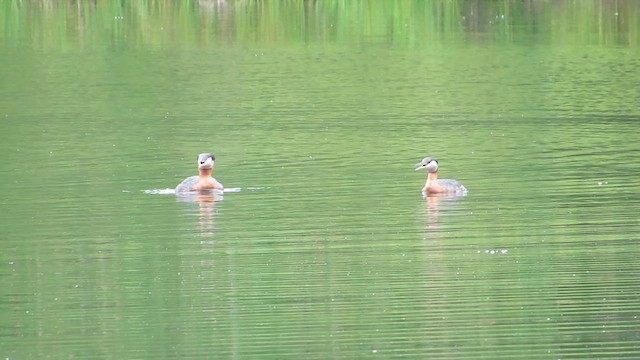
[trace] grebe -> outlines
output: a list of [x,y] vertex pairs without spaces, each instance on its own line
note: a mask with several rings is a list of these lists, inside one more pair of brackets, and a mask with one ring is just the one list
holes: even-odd
[[459,195],[463,195],[467,193],[467,189],[462,184],[455,180],[447,179],[438,179],[438,162],[435,158],[427,157],[420,162],[416,164],[416,171],[424,168],[427,170],[428,174],[426,182],[422,190],[423,195],[440,194]]
[[198,159],[197,159],[199,175],[197,176],[192,176],[187,178],[178,185],[175,189],[175,193],[205,190],[218,190],[223,191],[224,189],[223,185],[214,178],[212,176],[215,159],[215,155],[210,153],[203,153],[198,155]]

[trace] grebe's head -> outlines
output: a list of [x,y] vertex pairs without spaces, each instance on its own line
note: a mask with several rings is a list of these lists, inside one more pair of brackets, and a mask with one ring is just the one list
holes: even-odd
[[215,155],[210,153],[203,153],[198,155],[198,161],[197,159],[199,169],[212,169],[214,165],[215,159]]
[[416,164],[416,171],[424,168],[425,169],[430,173],[435,173],[438,169],[438,163],[436,159],[430,157],[426,157],[420,162]]

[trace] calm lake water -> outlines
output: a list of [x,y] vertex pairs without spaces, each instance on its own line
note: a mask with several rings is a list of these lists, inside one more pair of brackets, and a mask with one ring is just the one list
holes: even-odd
[[[451,359],[529,359],[640,358],[640,180],[638,176],[640,116],[640,3],[629,1],[355,2],[165,1],[106,2],[9,1],[0,7],[0,136],[2,199],[0,258],[0,359],[160,359],[301,359],[418,358]],[[196,172],[195,157],[203,151],[217,154],[215,175],[226,187],[242,189],[215,200],[207,196],[182,199],[170,194],[147,194],[145,190],[172,188]],[[441,178],[456,178],[470,190],[465,198],[420,197],[426,174],[413,168],[425,155],[439,158]]]

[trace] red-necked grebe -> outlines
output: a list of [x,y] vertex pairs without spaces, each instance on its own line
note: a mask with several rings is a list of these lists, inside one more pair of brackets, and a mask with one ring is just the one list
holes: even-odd
[[215,159],[215,155],[210,153],[198,154],[198,159],[197,159],[199,175],[190,177],[181,182],[175,189],[175,193],[184,192],[206,190],[218,190],[223,191],[224,189],[223,185],[214,178],[212,176]]
[[438,162],[435,158],[427,157],[420,162],[416,164],[416,170],[426,169],[428,173],[427,179],[422,191],[423,195],[438,194],[462,195],[467,193],[467,189],[462,184],[455,180],[445,179],[438,179]]

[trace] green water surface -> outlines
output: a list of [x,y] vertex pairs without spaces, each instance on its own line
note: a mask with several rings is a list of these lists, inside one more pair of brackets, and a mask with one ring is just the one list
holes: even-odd
[[[2,192],[0,225],[0,359],[204,359],[345,359],[406,357],[420,359],[611,359],[640,357],[640,241],[638,159],[640,155],[640,3],[633,1],[136,1],[11,1],[0,4],[0,173]],[[149,194],[144,191],[171,188],[194,173],[197,153],[216,153],[215,175],[226,187],[242,189],[216,201],[205,196],[185,200],[170,194]],[[465,198],[421,197],[426,173],[414,171],[414,164],[426,156],[439,158],[441,177],[458,179],[470,190]]]

